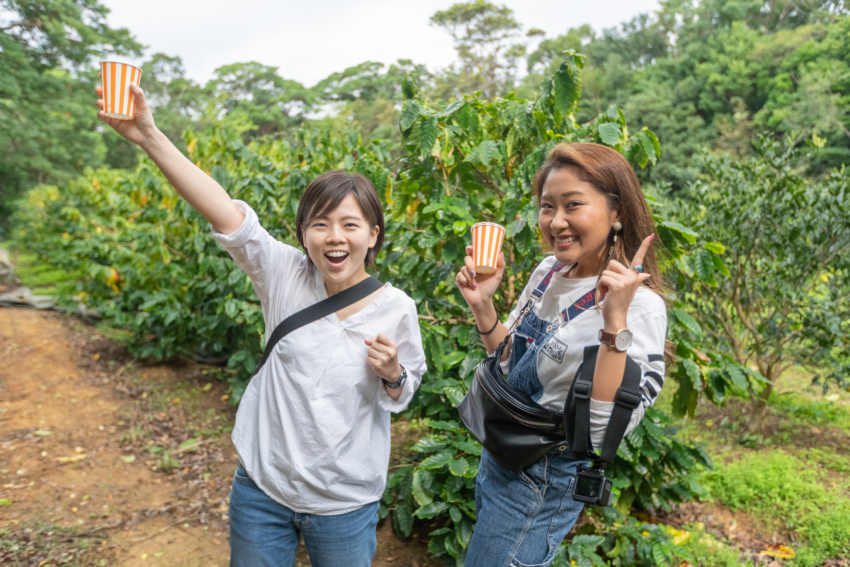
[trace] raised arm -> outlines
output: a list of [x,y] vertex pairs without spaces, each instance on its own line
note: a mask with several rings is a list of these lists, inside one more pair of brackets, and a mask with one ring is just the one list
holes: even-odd
[[[131,120],[122,120],[106,117],[103,111],[104,104],[102,98],[97,101],[99,118],[127,140],[141,147],[155,163],[178,193],[219,232],[226,235],[232,233],[241,226],[245,215],[236,207],[227,193],[219,184],[190,161],[156,128],[151,110],[140,87],[131,84],[130,89],[136,101],[135,117]],[[95,90],[98,96],[102,96],[102,88],[98,86]]]

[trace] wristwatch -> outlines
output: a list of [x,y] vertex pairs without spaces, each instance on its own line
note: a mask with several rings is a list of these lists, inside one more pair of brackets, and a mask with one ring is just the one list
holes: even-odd
[[395,390],[401,388],[404,384],[407,378],[407,373],[405,367],[401,366],[402,370],[400,376],[394,382],[390,382],[382,378],[382,382],[386,388]]
[[632,345],[633,333],[628,329],[622,329],[614,333],[610,333],[601,328],[598,335],[598,339],[601,343],[609,345],[620,352],[624,352]]

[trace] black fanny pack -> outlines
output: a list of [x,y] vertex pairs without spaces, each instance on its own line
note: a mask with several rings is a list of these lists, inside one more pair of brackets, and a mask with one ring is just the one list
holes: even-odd
[[[527,394],[506,381],[500,365],[501,356],[512,333],[508,334],[495,351],[478,365],[469,391],[458,407],[461,419],[472,434],[503,468],[513,471],[520,471],[538,460],[551,449],[566,442],[577,457],[610,462],[614,457],[630,420],[632,411],[640,404],[639,386],[641,371],[634,361],[627,357],[626,369],[606,433],[602,458],[594,453],[589,432],[590,398],[598,346],[585,347],[582,365],[578,369],[566,401],[564,412],[552,411],[538,404]],[[567,323],[595,304],[595,289],[584,296],[560,314],[561,323]],[[556,264],[532,293],[532,298],[522,311],[511,331],[541,298],[553,275],[562,269],[563,264]]]

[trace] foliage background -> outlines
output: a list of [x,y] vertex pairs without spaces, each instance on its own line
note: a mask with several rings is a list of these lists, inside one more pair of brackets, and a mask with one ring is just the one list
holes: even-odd
[[[594,514],[585,529],[560,550],[555,564],[664,564],[689,558],[672,533],[621,515],[663,511],[679,501],[709,496],[698,474],[710,462],[702,446],[675,436],[680,416],[693,416],[700,401],[724,406],[731,398],[752,395],[768,403],[773,375],[712,334],[715,316],[735,305],[723,299],[748,236],[736,230],[741,206],[749,206],[751,181],[770,169],[777,182],[762,185],[768,196],[784,196],[776,220],[793,215],[801,194],[813,195],[811,218],[800,220],[799,248],[825,241],[826,258],[837,249],[832,237],[850,234],[846,214],[828,215],[848,210],[847,177],[842,166],[847,154],[848,17],[842,3],[812,1],[782,4],[717,0],[699,3],[665,1],[658,12],[598,34],[585,25],[549,39],[530,29],[525,37],[509,9],[480,1],[458,4],[433,16],[432,23],[451,32],[459,55],[455,66],[434,72],[407,60],[388,67],[370,61],[334,74],[310,88],[280,77],[276,69],[252,62],[222,66],[205,86],[187,80],[179,58],[156,53],[144,65],[145,83],[160,128],[232,195],[250,203],[274,237],[295,245],[293,225],[298,199],[309,181],[326,169],[358,171],[372,179],[384,200],[388,235],[377,275],[408,291],[417,302],[430,372],[407,415],[426,425],[409,461],[392,470],[381,509],[402,539],[413,533],[415,518],[438,521],[429,550],[461,565],[474,523],[473,489],[480,448],[460,424],[455,411],[484,352],[453,283],[472,222],[494,220],[508,226],[506,282],[496,299],[498,312],[507,314],[543,253],[536,234],[537,212],[530,194],[531,177],[554,143],[582,140],[606,144],[623,153],[642,177],[663,247],[662,268],[676,291],[669,299],[669,338],[676,343],[676,357],[667,374],[677,390],[669,413],[653,409],[622,446],[611,473],[617,480],[617,510]],[[103,24],[104,8],[92,0],[32,3],[4,0],[1,5],[12,18],[0,31],[0,149],[0,218],[12,209],[11,198],[29,188],[5,223],[14,237],[49,263],[81,277],[59,287],[61,301],[72,307],[81,301],[130,334],[130,347],[137,356],[164,359],[183,356],[225,365],[235,403],[262,350],[262,315],[248,280],[209,235],[206,222],[176,195],[155,167],[111,132],[96,129],[90,99],[93,59],[107,52],[134,53],[142,49],[125,30],[111,30]],[[837,255],[806,276],[814,291],[796,295],[814,315],[828,303],[832,314],[811,327],[818,333],[795,332],[797,353],[789,361],[827,371],[821,383],[846,386],[847,255]],[[731,335],[759,346],[783,321],[769,317],[751,329],[742,321],[731,323]],[[792,260],[767,253],[758,258],[769,290],[771,278],[793,270]],[[50,22],[67,22],[83,40],[72,43]],[[703,202],[719,189],[739,188],[729,198]],[[772,294],[767,311],[789,297]],[[755,130],[766,130],[763,142],[751,143]],[[816,549],[841,549],[829,541]],[[714,222],[722,212],[725,232]],[[797,149],[811,139],[803,158]]]

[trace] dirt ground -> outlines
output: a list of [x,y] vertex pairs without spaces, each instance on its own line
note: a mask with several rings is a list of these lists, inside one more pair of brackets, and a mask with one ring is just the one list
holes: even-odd
[[[140,566],[144,565],[205,566],[228,565],[229,558],[227,513],[230,484],[237,459],[228,435],[235,412],[226,400],[225,384],[209,377],[213,368],[195,364],[144,366],[131,360],[124,349],[73,318],[58,313],[0,307],[0,542],[0,565],[7,559],[13,564],[40,566],[66,564]],[[375,566],[423,567],[441,563],[429,556],[421,539],[401,542],[394,537],[388,517],[379,526]],[[303,544],[298,559],[299,565],[310,565]]]

